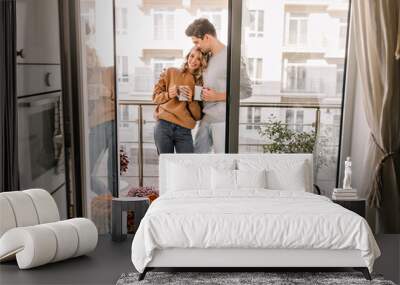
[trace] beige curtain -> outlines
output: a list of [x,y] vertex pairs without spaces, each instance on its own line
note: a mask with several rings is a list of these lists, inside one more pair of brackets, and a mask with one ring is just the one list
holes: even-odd
[[367,194],[370,208],[369,220],[376,233],[400,234],[400,101],[400,0],[353,0],[352,11],[352,30],[358,70],[361,79],[363,106],[370,133],[370,143],[366,168],[371,170],[366,172],[372,175],[366,175],[364,189]]

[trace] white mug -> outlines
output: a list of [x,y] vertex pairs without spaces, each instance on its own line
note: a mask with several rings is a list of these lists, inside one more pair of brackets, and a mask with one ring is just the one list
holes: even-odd
[[196,84],[195,89],[194,100],[197,101],[202,101],[202,91],[203,87],[201,86],[197,86]]
[[179,101],[188,101],[188,99],[186,95],[186,90],[184,89],[189,87],[185,85],[180,86],[178,87]]

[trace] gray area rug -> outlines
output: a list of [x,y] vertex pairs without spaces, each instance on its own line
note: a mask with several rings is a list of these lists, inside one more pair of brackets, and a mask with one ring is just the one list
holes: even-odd
[[139,273],[134,273],[122,274],[116,284],[119,285],[128,285],[141,284],[139,285],[152,284],[162,285],[164,284],[175,285],[198,284],[228,285],[265,284],[269,285],[316,284],[338,285],[353,284],[374,284],[396,285],[393,282],[384,280],[382,276],[372,275],[373,281],[366,280],[361,273],[357,272],[148,272],[144,280],[138,281]]

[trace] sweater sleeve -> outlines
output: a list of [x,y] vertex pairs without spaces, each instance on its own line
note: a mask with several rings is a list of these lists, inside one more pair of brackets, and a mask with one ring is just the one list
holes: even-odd
[[188,108],[192,116],[195,121],[201,120],[202,115],[202,111],[200,106],[198,102],[196,101],[191,101],[193,102],[188,102]]
[[172,99],[170,98],[169,97],[167,88],[167,84],[168,70],[161,73],[160,78],[158,82],[154,87],[152,102],[158,104],[162,104]]

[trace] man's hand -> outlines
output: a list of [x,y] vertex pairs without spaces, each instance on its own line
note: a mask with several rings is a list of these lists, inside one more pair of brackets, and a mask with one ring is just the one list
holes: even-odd
[[177,97],[178,95],[177,88],[174,84],[173,86],[169,87],[168,94],[169,98],[172,98],[170,99]]
[[207,101],[205,102],[210,102],[225,101],[226,99],[226,93],[221,93],[216,91],[212,89],[207,88],[203,88],[202,91],[202,100]]

